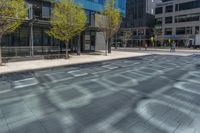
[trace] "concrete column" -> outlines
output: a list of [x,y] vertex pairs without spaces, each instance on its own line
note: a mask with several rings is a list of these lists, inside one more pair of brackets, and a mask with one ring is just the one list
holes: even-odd
[[195,35],[195,26],[193,26],[192,29],[192,34]]

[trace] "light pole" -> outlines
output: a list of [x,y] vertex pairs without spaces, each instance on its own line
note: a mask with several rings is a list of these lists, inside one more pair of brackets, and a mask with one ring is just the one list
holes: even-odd
[[30,56],[34,56],[34,50],[33,37],[33,22],[30,22],[30,32],[29,43],[31,48],[30,51]]
[[139,46],[139,50],[141,50],[141,33],[140,35],[140,39]]
[[34,49],[33,34],[33,25],[34,21],[33,16],[33,8],[32,4],[28,4],[28,11],[29,9],[28,17],[30,21],[29,25],[30,23],[29,27],[30,26],[29,40],[30,50],[30,56],[34,56]]

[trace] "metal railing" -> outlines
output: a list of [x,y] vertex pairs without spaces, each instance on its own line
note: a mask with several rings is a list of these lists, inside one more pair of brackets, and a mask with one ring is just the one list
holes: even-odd
[[62,55],[64,54],[66,49],[64,48],[60,48],[60,46],[34,46],[33,48],[29,46],[19,46],[17,47],[2,47],[2,54],[3,58],[11,59],[14,58],[28,57],[32,57],[36,56],[44,58],[47,56],[58,55]]

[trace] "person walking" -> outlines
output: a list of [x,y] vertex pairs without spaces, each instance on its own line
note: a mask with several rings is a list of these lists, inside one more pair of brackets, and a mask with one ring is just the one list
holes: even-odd
[[175,52],[176,50],[176,42],[174,40],[173,43],[172,42],[170,52]]
[[170,44],[170,52],[172,52],[172,51],[173,47],[172,49],[172,44]]
[[145,43],[145,51],[147,51],[148,45],[149,44]]

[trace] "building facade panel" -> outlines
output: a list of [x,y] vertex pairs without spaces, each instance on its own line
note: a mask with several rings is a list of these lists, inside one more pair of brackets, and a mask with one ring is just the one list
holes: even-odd
[[[156,8],[157,10],[162,8],[163,12],[157,12],[156,15],[156,30],[161,32],[158,35],[159,40],[162,44],[164,43],[165,44],[169,42],[166,40],[170,40],[169,39],[177,41],[178,46],[184,46],[188,39],[193,38],[194,38],[196,34],[199,34],[200,20],[200,1],[198,0],[171,0],[167,1],[164,1],[156,6]],[[166,11],[166,7],[169,7],[167,6],[172,6],[173,8],[173,10],[169,12]],[[172,21],[170,22],[165,18],[171,17],[172,19]],[[169,29],[171,29],[172,32],[165,32]],[[162,22],[159,21],[162,20]]]

